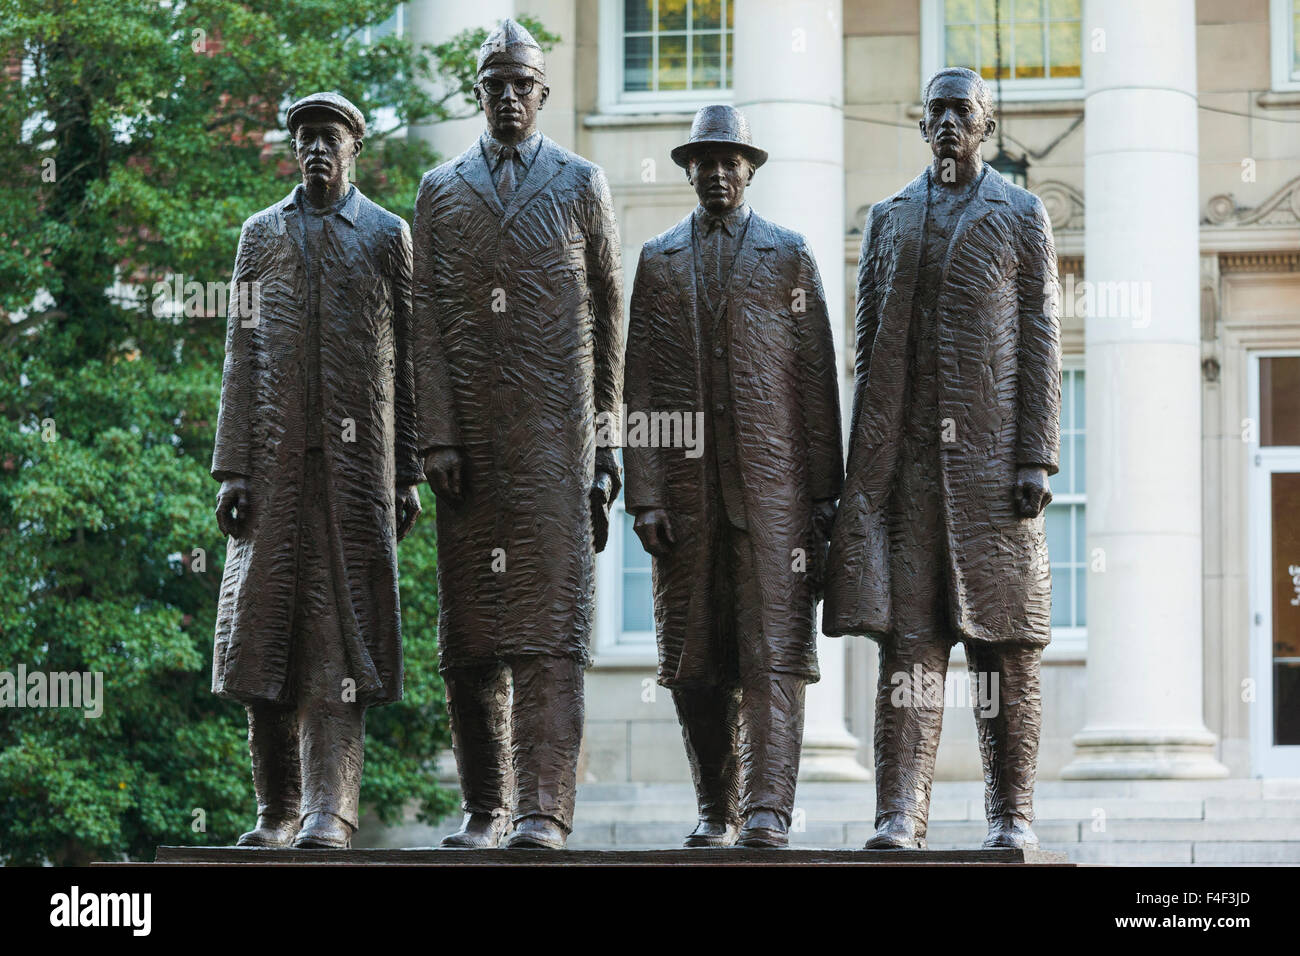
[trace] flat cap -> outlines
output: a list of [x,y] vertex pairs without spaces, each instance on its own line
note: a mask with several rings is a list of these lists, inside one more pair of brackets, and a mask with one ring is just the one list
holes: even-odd
[[286,119],[288,130],[293,135],[304,114],[313,109],[324,110],[334,113],[347,125],[358,139],[364,138],[366,127],[365,119],[361,111],[345,98],[336,92],[318,92],[299,99],[290,106],[287,112]]

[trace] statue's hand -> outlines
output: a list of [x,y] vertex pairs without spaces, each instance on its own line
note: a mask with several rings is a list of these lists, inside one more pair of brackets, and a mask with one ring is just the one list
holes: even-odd
[[611,493],[614,487],[614,478],[604,471],[597,471],[589,494],[593,535],[593,546],[596,553],[602,552],[607,544],[609,528],[609,510]]
[[424,468],[431,489],[439,499],[445,499],[455,502],[462,498],[462,483],[464,467],[464,454],[456,447],[442,447],[432,450],[427,456]]
[[411,485],[403,487],[398,487],[396,497],[396,506],[398,523],[397,530],[397,540],[400,541],[409,534],[422,511],[417,485]]
[[676,539],[667,510],[660,508],[652,508],[640,512],[635,519],[634,528],[646,551],[655,556],[662,556],[668,553]]
[[250,498],[247,477],[232,477],[222,481],[217,497],[216,517],[219,528],[223,534],[236,538],[240,538],[247,525]]
[[1049,487],[1046,469],[1038,466],[1020,466],[1017,470],[1017,476],[1013,494],[1018,515],[1022,518],[1037,518],[1051,501],[1053,497]]

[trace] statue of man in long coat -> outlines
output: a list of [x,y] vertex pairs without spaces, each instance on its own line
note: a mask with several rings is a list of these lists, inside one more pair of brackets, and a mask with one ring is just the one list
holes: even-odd
[[[817,680],[815,611],[826,544],[843,473],[836,364],[828,312],[816,263],[803,236],[760,217],[745,201],[745,188],[768,154],[752,144],[746,118],[731,106],[701,108],[686,142],[671,153],[696,190],[700,203],[684,220],[644,245],[633,288],[626,365],[628,510],[636,514],[635,529],[652,559],[660,683],[672,689],[697,793],[699,822],[685,846],[786,847],[802,741],[805,684]],[[703,454],[665,445],[662,434],[637,436],[638,424],[699,414],[703,425]]]
[[995,130],[991,95],[978,74],[955,68],[937,72],[926,85],[921,133],[934,152],[932,165],[899,193],[873,205],[864,234],[858,275],[856,389],[846,483],[831,543],[824,625],[827,634],[869,634],[879,642],[880,668],[874,737],[877,788],[876,833],[867,848],[924,847],[933,771],[943,713],[943,684],[952,644],[963,642],[973,687],[981,688],[975,716],[986,778],[987,847],[1034,846],[1032,797],[1041,720],[1040,659],[1050,636],[1051,579],[1042,513],[1051,498],[1047,477],[1056,472],[1059,441],[1060,355],[1056,260],[1049,220],[1038,197],[1010,183],[980,159],[980,146]]
[[538,132],[536,118],[548,95],[542,51],[529,32],[508,18],[488,38],[479,52],[475,94],[486,115],[487,129],[467,151],[424,176],[415,212],[415,319],[419,444],[437,501],[440,659],[465,810],[464,825],[444,846],[496,847],[513,823],[509,847],[562,848],[571,829],[579,748],[583,730],[583,674],[593,620],[595,552],[605,546],[609,505],[621,485],[613,447],[597,447],[598,426],[617,415],[621,393],[622,299],[620,244],[605,176],[599,169]]
[[348,166],[361,149],[366,125],[360,110],[336,93],[317,93],[295,102],[286,117],[303,182],[283,200],[243,223],[232,283],[220,409],[211,473],[221,482],[216,519],[229,540],[216,627],[212,690],[246,705],[258,816],[256,828],[240,837],[239,845],[346,848],[357,825],[366,706],[401,700],[403,675],[396,546],[420,513],[417,485],[423,476],[416,448],[410,321],[411,243],[406,223],[365,198],[348,180]]

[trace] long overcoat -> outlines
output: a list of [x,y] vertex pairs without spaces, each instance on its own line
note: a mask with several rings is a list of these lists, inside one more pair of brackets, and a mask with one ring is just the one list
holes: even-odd
[[218,479],[239,474],[250,478],[250,510],[240,537],[229,539],[217,620],[213,675],[214,693],[245,702],[282,700],[290,689],[290,654],[297,589],[298,519],[304,476],[309,271],[320,270],[320,386],[330,561],[350,676],[357,681],[357,703],[376,704],[401,700],[403,671],[398,594],[395,486],[417,484],[423,475],[416,451],[410,328],[411,239],[405,222],[365,198],[354,186],[340,211],[326,218],[318,260],[305,261],[301,218],[305,196],[300,185],[284,200],[250,217],[242,227],[231,290],[221,401],[211,472]]
[[[1060,402],[1060,334],[1056,258],[1049,220],[1041,201],[985,165],[982,183],[960,216],[941,271],[937,311],[941,480],[950,605],[960,638],[982,641],[1016,641],[1045,644],[1050,640],[1051,581],[1043,517],[1024,519],[1015,512],[1013,491],[1018,465],[1038,465],[1057,472]],[[892,626],[888,514],[895,477],[909,366],[909,341],[927,201],[926,172],[889,199],[873,205],[864,233],[858,273],[856,386],[846,482],[831,541],[823,627],[827,634],[888,634]]]
[[[743,499],[761,602],[762,641],[771,669],[817,679],[814,612],[825,543],[814,527],[812,502],[838,497],[843,471],[836,363],[823,287],[812,255],[803,237],[752,213],[725,295],[731,410]],[[659,658],[658,682],[670,687],[718,680],[718,603],[727,597],[717,592],[713,572],[719,522],[725,521],[705,474],[712,455],[688,456],[682,448],[637,445],[632,417],[636,414],[701,411],[708,375],[697,332],[697,294],[690,216],[643,246],[631,298],[625,394],[628,415],[626,508],[665,508],[677,539],[666,555],[651,560]]]
[[598,450],[598,412],[616,421],[620,403],[623,300],[619,237],[606,178],[599,168],[543,136],[525,177],[502,205],[480,144],[426,174],[419,189],[414,221],[416,376],[421,449],[458,446],[467,458],[461,502],[437,501],[440,668],[445,669],[519,655],[567,656],[586,661],[594,611],[594,555],[589,497],[597,465],[618,481],[619,470],[609,428]]

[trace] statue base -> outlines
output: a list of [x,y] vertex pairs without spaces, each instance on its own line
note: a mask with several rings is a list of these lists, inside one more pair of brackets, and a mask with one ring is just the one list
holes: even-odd
[[517,866],[521,865],[610,866],[774,865],[779,866],[829,865],[842,866],[879,865],[1029,865],[1075,866],[1064,853],[1039,849],[881,850],[795,848],[780,850],[737,848],[714,849],[588,850],[534,850],[516,849],[476,850],[425,848],[330,850],[160,846],[155,857],[156,864],[209,865],[312,865]]

